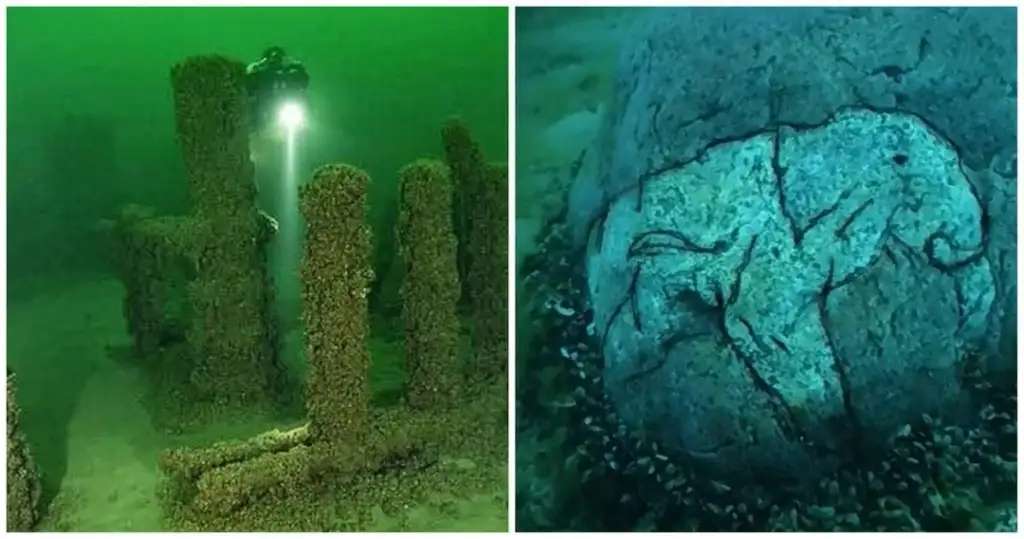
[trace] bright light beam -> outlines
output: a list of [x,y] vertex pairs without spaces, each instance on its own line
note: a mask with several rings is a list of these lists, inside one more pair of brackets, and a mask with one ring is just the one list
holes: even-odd
[[276,261],[279,280],[280,293],[277,298],[280,303],[281,315],[290,326],[297,321],[298,306],[297,301],[300,296],[299,269],[303,231],[298,205],[300,158],[298,151],[299,134],[296,128],[286,128],[282,130],[283,139],[281,179],[278,183],[277,201],[279,228],[276,238]]
[[285,102],[278,110],[278,124],[288,132],[289,136],[305,124],[305,110],[299,103],[293,102]]

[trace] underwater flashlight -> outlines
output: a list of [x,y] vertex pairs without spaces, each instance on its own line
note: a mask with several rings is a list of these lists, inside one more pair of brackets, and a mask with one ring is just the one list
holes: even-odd
[[296,130],[303,125],[305,118],[305,113],[304,109],[299,103],[293,102],[287,102],[282,104],[278,110],[278,123],[283,127],[290,131]]

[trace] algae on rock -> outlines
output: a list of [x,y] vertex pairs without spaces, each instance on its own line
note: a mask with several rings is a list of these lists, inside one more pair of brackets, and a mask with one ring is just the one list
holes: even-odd
[[41,484],[38,470],[21,427],[21,410],[17,403],[16,394],[16,376],[8,369],[7,380],[7,512],[7,532],[31,532],[38,522],[40,515]]

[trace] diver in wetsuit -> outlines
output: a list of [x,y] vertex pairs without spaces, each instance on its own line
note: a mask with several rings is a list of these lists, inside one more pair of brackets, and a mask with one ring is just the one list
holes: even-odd
[[254,132],[261,132],[274,122],[280,107],[284,104],[293,102],[305,107],[306,103],[306,93],[309,83],[309,76],[301,62],[287,55],[281,47],[274,46],[267,49],[259,60],[249,65],[246,70],[246,82],[249,99],[250,121]]
[[[307,105],[306,93],[309,83],[309,77],[302,63],[286,54],[281,47],[274,46],[266,49],[259,60],[248,65],[246,69],[246,87],[248,98],[250,133],[250,157],[254,162],[258,162],[258,147],[272,139],[279,132],[268,130],[278,123],[278,116],[285,105],[289,104],[305,109]],[[266,226],[267,238],[271,237],[278,231],[278,223],[271,215],[261,209],[259,212]],[[254,176],[254,182],[259,192],[259,185]]]

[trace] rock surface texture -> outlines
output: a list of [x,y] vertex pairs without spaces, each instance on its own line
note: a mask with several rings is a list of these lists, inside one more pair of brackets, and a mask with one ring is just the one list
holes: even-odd
[[645,31],[624,48],[616,79],[616,91],[597,142],[585,158],[570,198],[570,218],[585,253],[591,303],[606,362],[605,383],[623,421],[673,450],[688,454],[728,473],[768,475],[786,481],[813,477],[842,458],[881,447],[896,429],[926,413],[954,419],[966,402],[960,379],[963,358],[970,353],[987,359],[992,370],[1014,363],[1016,275],[1016,29],[1011,9],[674,9],[654,11]]

